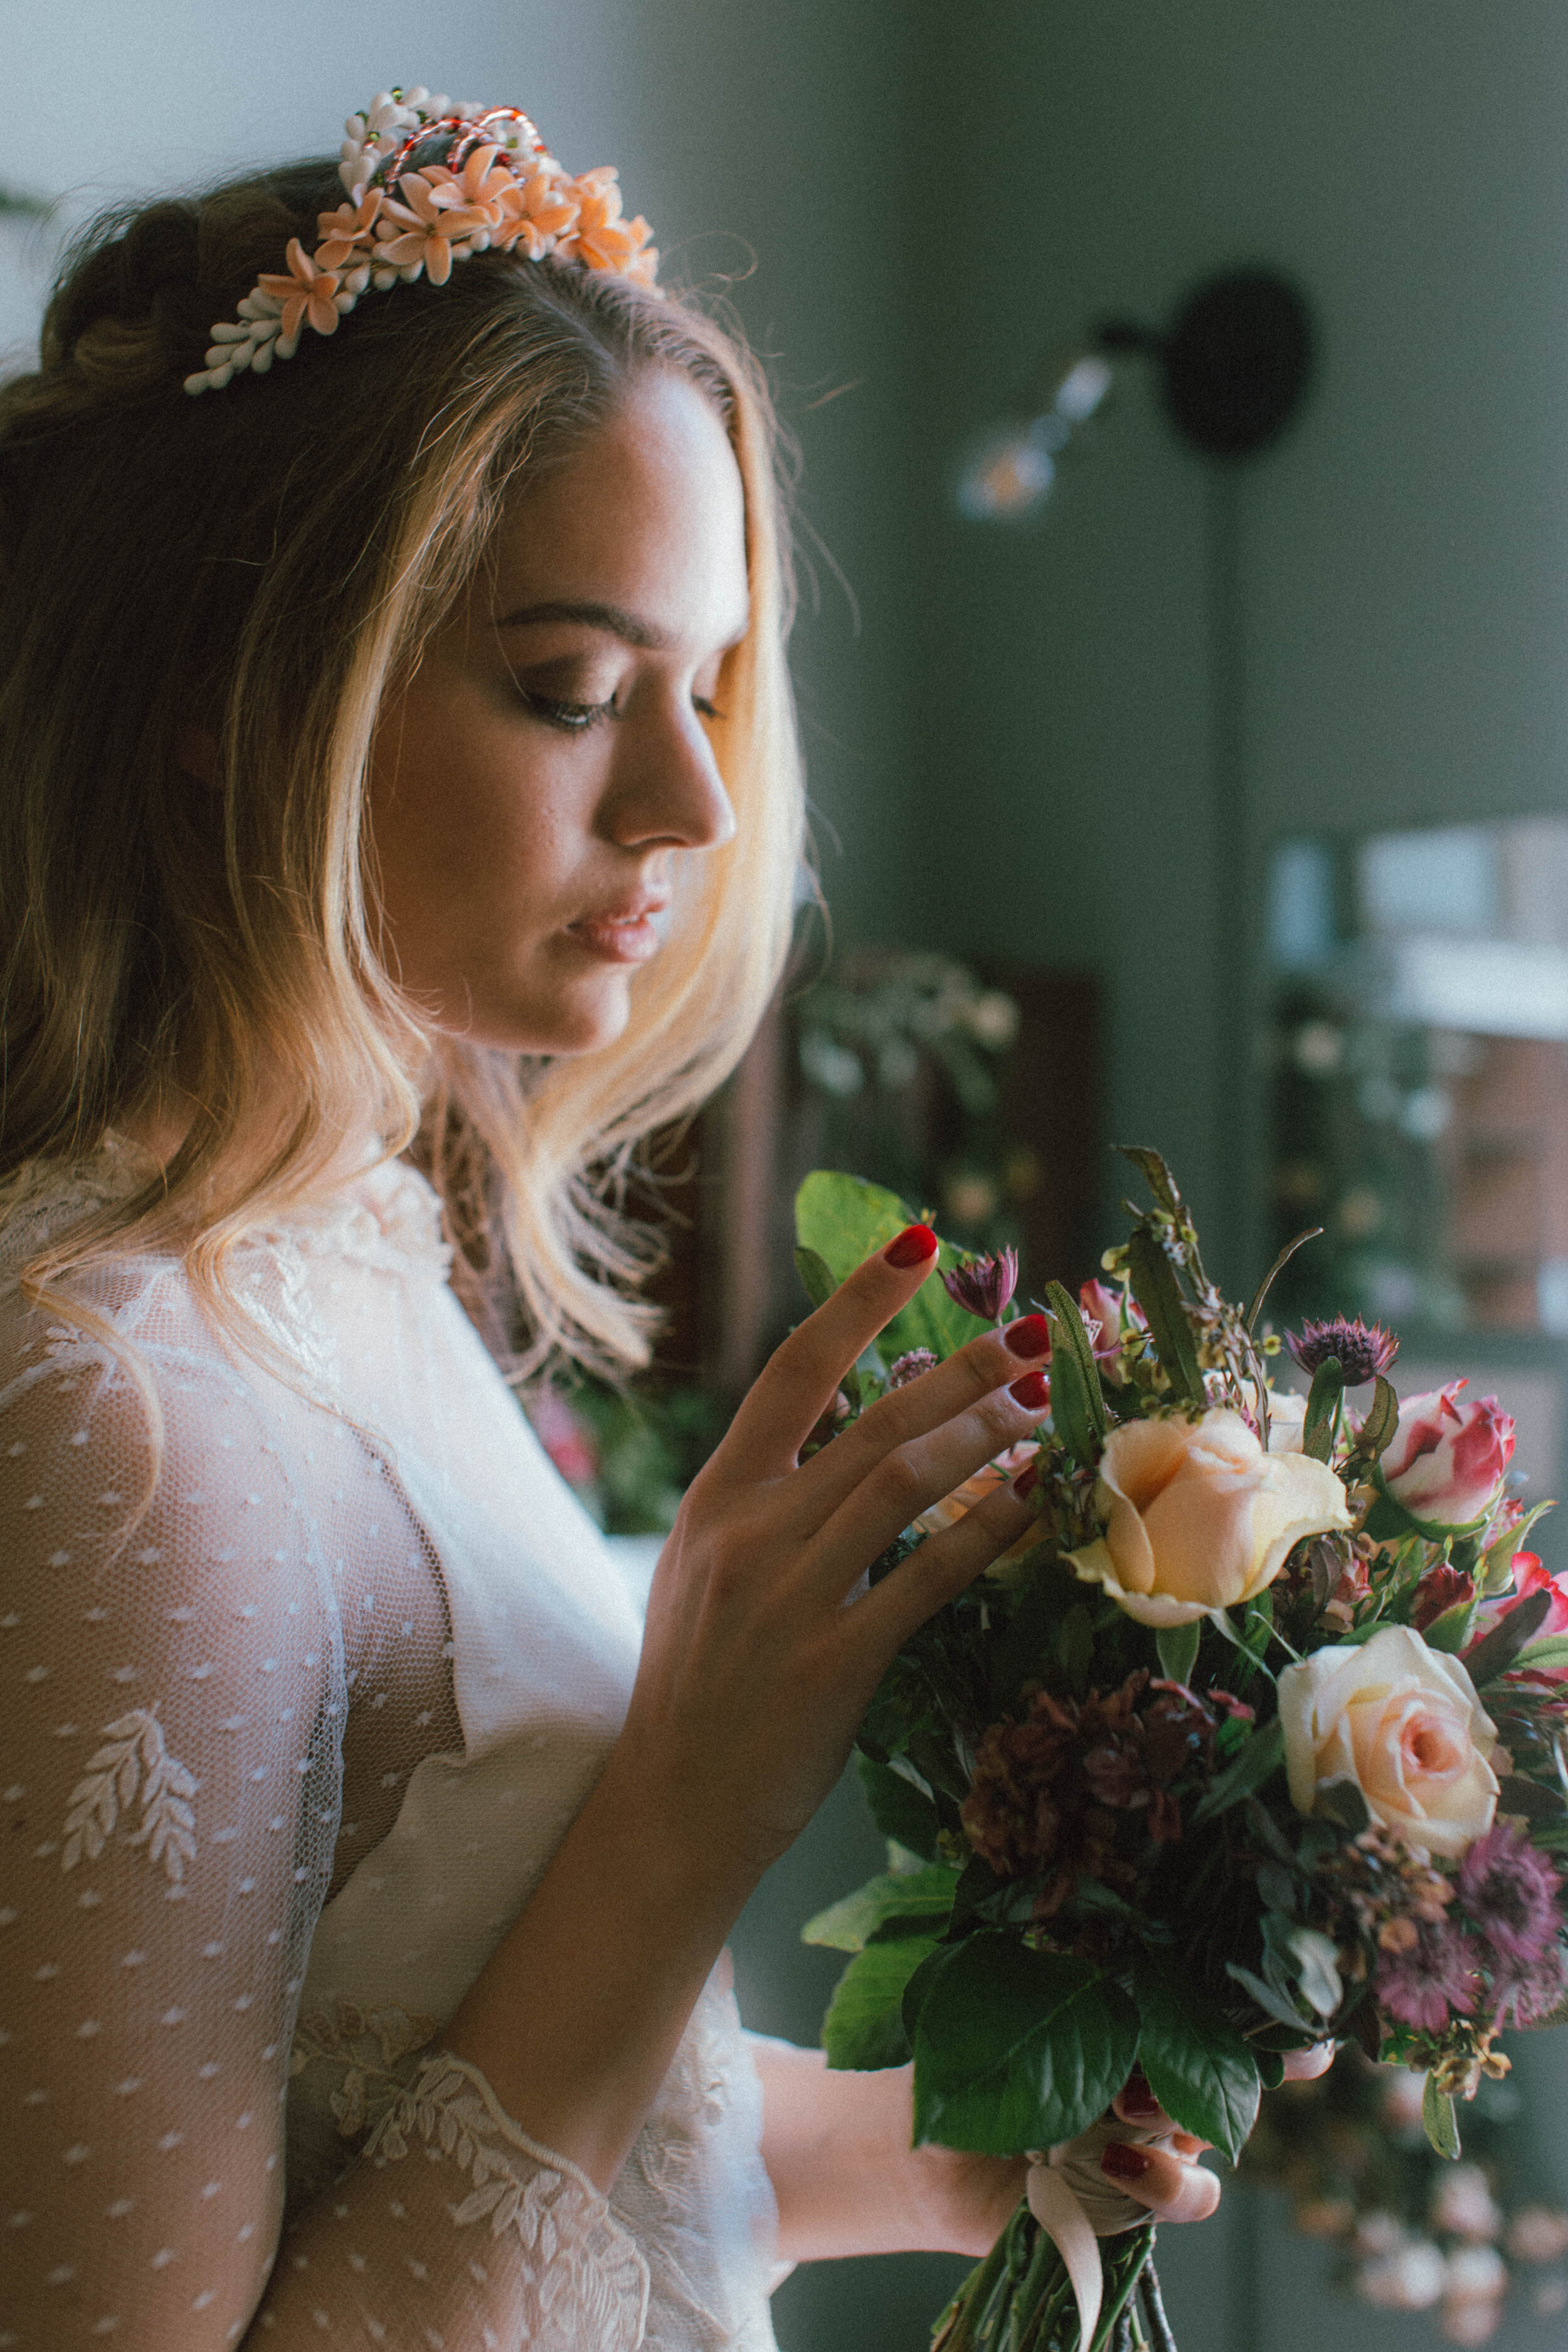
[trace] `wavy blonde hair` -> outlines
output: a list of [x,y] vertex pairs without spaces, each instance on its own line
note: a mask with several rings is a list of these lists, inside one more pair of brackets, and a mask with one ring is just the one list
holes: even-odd
[[[40,1163],[76,1162],[176,1099],[195,1113],[166,1169],[75,1225],[26,1269],[28,1293],[65,1307],[61,1281],[128,1251],[178,1251],[209,1311],[238,1336],[244,1320],[225,1272],[237,1241],[341,1174],[344,1145],[371,1130],[395,1154],[424,1132],[425,1157],[469,1253],[510,1268],[529,1331],[520,1372],[560,1351],[599,1365],[646,1361],[653,1312],[635,1294],[657,1252],[625,1212],[625,1185],[638,1139],[700,1104],[738,1061],[782,970],[803,830],[801,778],[784,649],[791,604],[775,425],[764,384],[743,346],[688,299],[657,296],[608,274],[489,254],[464,262],[440,289],[421,281],[366,300],[330,341],[310,335],[290,364],[198,400],[182,391],[211,327],[341,193],[331,163],[305,163],[100,223],[72,257],[47,313],[39,369],[0,390],[0,1202]],[[681,370],[722,415],[744,485],[752,622],[722,677],[715,754],[739,823],[731,843],[706,856],[682,924],[633,990],[631,1024],[616,1045],[582,1057],[528,1061],[424,1026],[377,956],[365,879],[367,765],[379,710],[486,558],[506,500],[605,419],[642,369]],[[195,783],[175,757],[179,730],[197,720],[221,742],[220,789]]]

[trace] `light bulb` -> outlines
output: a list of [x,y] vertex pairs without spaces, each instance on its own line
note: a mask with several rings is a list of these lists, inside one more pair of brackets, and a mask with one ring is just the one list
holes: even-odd
[[1100,352],[1078,351],[1042,377],[1030,394],[1028,413],[985,433],[973,445],[959,468],[954,495],[959,510],[967,520],[996,523],[1022,522],[1034,514],[1047,497],[1056,477],[1058,457],[1074,435],[1100,409],[1113,382],[1112,363]]

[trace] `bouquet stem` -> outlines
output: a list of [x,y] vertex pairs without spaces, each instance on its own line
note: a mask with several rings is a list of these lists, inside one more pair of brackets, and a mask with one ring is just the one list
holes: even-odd
[[1061,2255],[1025,2203],[1020,2203],[991,2251],[963,2284],[933,2328],[931,2352],[1175,2352],[1152,2260],[1155,2232],[1152,2223],[1103,2242],[1104,2299],[1092,2346],[1081,2347],[1076,2301]]

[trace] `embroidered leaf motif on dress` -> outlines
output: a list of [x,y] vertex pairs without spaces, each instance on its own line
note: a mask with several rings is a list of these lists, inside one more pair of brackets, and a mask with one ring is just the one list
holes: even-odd
[[86,1855],[96,1861],[111,1836],[122,1812],[128,1812],[141,1792],[142,1826],[128,1836],[130,1844],[146,1844],[150,1861],[163,1864],[167,1878],[176,1885],[184,1881],[186,1863],[195,1858],[195,1815],[191,1801],[199,1786],[194,1775],[167,1750],[163,1727],[153,1712],[139,1708],[100,1727],[105,1742],[89,1759],[87,1772],[71,1792],[61,1868],[70,1870]]

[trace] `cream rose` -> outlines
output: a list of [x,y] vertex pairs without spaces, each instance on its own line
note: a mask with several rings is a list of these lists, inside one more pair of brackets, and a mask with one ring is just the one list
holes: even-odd
[[1430,1648],[1413,1628],[1392,1625],[1360,1646],[1330,1646],[1285,1669],[1279,1680],[1279,1703],[1290,1796],[1299,1812],[1310,1813],[1321,1787],[1347,1779],[1358,1788],[1374,1819],[1415,1851],[1457,1859],[1491,1826],[1500,1788],[1489,1760],[1499,1738],[1459,1661]]
[[1296,1542],[1352,1523],[1343,1488],[1329,1466],[1298,1453],[1266,1453],[1248,1423],[1232,1410],[1214,1407],[1194,1423],[1176,1415],[1129,1423],[1111,1431],[1102,1458],[1095,1501],[1107,1524],[1100,1539],[1068,1556],[1081,1580],[1099,1582],[1129,1614],[1155,1628],[1184,1623],[1248,1601],[1272,1582]]

